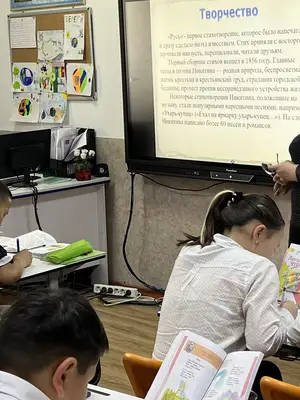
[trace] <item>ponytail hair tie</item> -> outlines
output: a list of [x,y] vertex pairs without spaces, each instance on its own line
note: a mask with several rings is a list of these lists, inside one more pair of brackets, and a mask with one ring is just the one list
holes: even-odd
[[230,205],[239,203],[244,197],[243,193],[241,192],[234,192],[231,194],[231,198],[228,201],[227,206],[231,206]]

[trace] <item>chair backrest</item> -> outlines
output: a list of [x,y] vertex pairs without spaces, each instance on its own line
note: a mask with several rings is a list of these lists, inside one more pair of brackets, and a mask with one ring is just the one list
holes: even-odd
[[160,367],[162,363],[161,361],[155,360],[148,358],[143,357],[129,353],[125,353],[123,357],[123,364],[132,387],[136,396],[141,398],[145,398]]
[[260,382],[261,392],[264,400],[300,400],[300,387],[292,385],[267,377],[263,377]]

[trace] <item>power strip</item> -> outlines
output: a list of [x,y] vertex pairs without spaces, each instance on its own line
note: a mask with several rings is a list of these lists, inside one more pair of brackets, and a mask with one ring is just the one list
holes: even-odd
[[137,297],[139,293],[137,289],[135,288],[126,287],[109,285],[95,284],[94,287],[94,293],[99,294],[111,296],[124,297],[129,298],[133,298]]

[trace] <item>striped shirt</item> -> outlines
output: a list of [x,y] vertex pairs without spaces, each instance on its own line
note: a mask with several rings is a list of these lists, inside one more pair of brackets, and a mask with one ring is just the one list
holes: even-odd
[[214,238],[214,242],[209,246],[202,248],[198,246],[186,246],[180,253],[177,259],[168,284],[163,303],[153,357],[160,360],[164,359],[173,341],[179,332],[183,330],[189,330],[206,338],[221,346],[227,353],[247,349],[255,351],[260,351],[266,355],[273,355],[288,339],[293,343],[300,343],[300,321],[294,321],[292,316],[287,310],[278,307],[277,300],[279,289],[279,281],[278,272],[275,265],[269,260],[246,250],[230,238],[217,234]]

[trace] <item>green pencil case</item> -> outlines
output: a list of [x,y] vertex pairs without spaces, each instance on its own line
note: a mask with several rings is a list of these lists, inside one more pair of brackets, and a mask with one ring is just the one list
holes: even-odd
[[49,262],[55,264],[62,264],[66,261],[76,257],[84,255],[92,252],[93,250],[92,246],[91,245],[88,241],[84,240],[80,240],[80,241],[74,243],[60,250],[57,250],[48,254],[44,259]]

